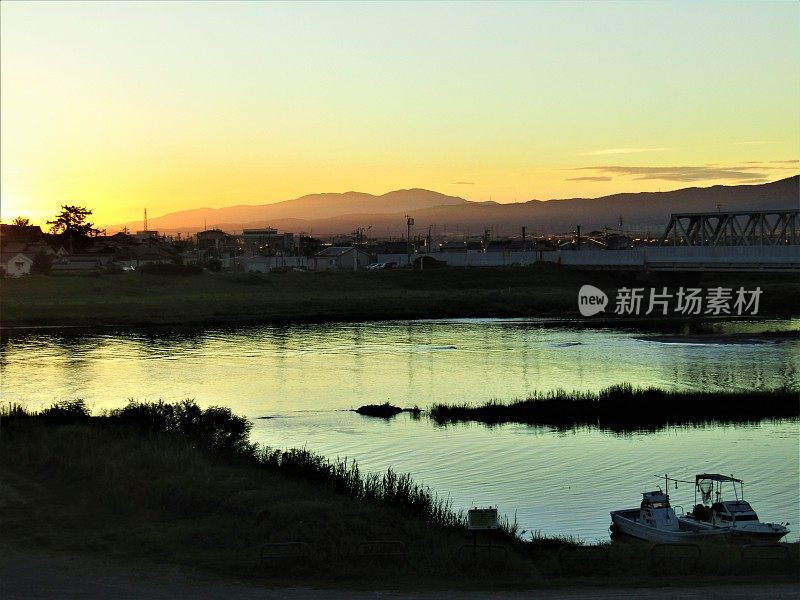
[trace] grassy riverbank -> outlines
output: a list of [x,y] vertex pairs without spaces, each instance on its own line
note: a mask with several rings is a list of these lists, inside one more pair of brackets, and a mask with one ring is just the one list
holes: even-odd
[[[516,535],[513,526],[495,535],[495,542],[509,549],[508,561],[472,560],[470,550],[458,554],[459,547],[470,542],[462,516],[404,475],[363,476],[352,463],[330,462],[303,450],[283,452],[254,447],[247,439],[249,424],[226,409],[201,410],[190,402],[175,406],[135,404],[102,417],[90,417],[80,404],[62,405],[35,415],[18,410],[3,415],[0,437],[0,533],[6,542],[43,547],[53,552],[94,553],[124,561],[145,560],[194,566],[226,576],[243,577],[275,585],[317,585],[374,589],[468,588],[525,588],[570,585],[632,586],[796,581],[799,544],[788,544],[783,552],[742,558],[739,548],[717,545],[702,548],[702,559],[688,559],[669,549],[651,557],[646,545],[614,543],[589,548],[562,540]],[[305,542],[308,556],[259,561],[259,553],[264,543]],[[404,556],[364,556],[382,548],[360,544],[378,540],[401,540],[407,551]]]
[[[346,582],[356,586],[385,580],[399,585],[412,574],[415,581],[455,580],[465,575],[456,556],[456,547],[469,541],[462,516],[450,510],[448,504],[401,475],[362,476],[353,462],[331,462],[303,450],[284,452],[258,448],[247,443],[248,424],[224,409],[199,410],[193,403],[175,406],[134,404],[104,417],[88,417],[81,405],[72,404],[31,415],[21,411],[5,416],[0,441],[0,465],[3,481],[2,535],[58,550],[97,552],[122,559],[135,557],[195,566],[228,575],[263,578],[278,582]],[[406,559],[357,556],[359,543],[376,540],[402,540],[409,551]],[[310,556],[271,560],[260,564],[260,550],[265,543],[306,543]],[[530,580],[524,559],[516,552],[507,566],[510,577],[520,584]],[[513,542],[512,532],[497,535]]]
[[466,404],[456,405],[436,404],[430,408],[429,417],[441,424],[471,421],[488,424],[513,423],[548,426],[566,429],[584,425],[590,425],[612,431],[655,430],[670,425],[695,425],[709,423],[733,423],[756,422],[763,419],[800,418],[800,391],[791,389],[739,392],[700,392],[667,391],[655,388],[635,389],[628,385],[611,386],[597,393],[559,391],[539,394],[527,399],[509,403],[491,402],[478,406]]
[[138,273],[44,276],[35,276],[3,281],[0,291],[0,323],[4,328],[40,326],[132,326],[210,324],[261,322],[301,322],[371,320],[419,318],[577,316],[577,290],[586,283],[611,291],[624,285],[641,287],[716,286],[755,288],[758,284],[763,290],[759,315],[786,316],[797,314],[797,307],[786,299],[800,295],[800,283],[782,274],[696,273],[647,274],[627,272],[575,271],[548,264],[527,267],[488,269],[442,269],[425,271],[325,272],[297,272],[266,274],[224,273],[168,277]]

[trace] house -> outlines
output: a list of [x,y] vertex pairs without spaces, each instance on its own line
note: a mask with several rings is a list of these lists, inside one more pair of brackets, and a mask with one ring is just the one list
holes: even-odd
[[224,232],[218,229],[212,229],[203,231],[197,233],[197,244],[199,261],[204,262],[213,259],[221,260],[229,258],[235,258],[237,246],[235,237]]
[[18,253],[24,253],[30,244],[26,242],[6,241],[2,247],[2,252],[9,256],[14,255]]
[[440,251],[443,252],[466,253],[470,254],[481,253],[484,251],[483,241],[477,241],[471,240],[473,241],[454,242],[456,241],[445,241],[440,244]]
[[411,245],[405,240],[399,241],[395,240],[393,241],[384,241],[373,244],[370,248],[375,254],[407,254],[414,251],[413,245]]
[[96,271],[101,269],[103,265],[100,260],[92,257],[70,255],[53,262],[51,269],[52,273],[85,271]]
[[226,233],[219,229],[212,229],[199,232],[196,234],[197,238],[197,245],[200,250],[204,250],[215,249],[225,245],[229,237]]
[[36,256],[37,254],[41,254],[57,259],[69,254],[63,246],[55,246],[57,247],[42,243],[33,243],[26,246],[24,253],[29,255]]
[[135,235],[131,236],[135,240],[141,243],[156,241],[159,239],[159,232],[155,230],[140,230],[142,231],[137,231]]
[[0,243],[4,246],[9,242],[33,243],[41,240],[44,236],[40,226],[26,225],[0,224]]
[[308,258],[301,256],[254,256],[241,259],[241,263],[245,272],[253,272],[266,273],[276,270],[304,270],[307,268]]
[[363,250],[352,247],[334,246],[325,249],[312,257],[308,259],[308,268],[315,271],[336,270],[347,270],[362,269],[372,262],[371,255]]
[[244,244],[244,253],[248,256],[255,256],[259,255],[268,256],[292,253],[291,252],[294,246],[294,238],[293,234],[288,232],[280,233],[275,228],[262,228],[258,229],[243,229],[242,236]]
[[53,262],[51,269],[52,273],[83,271],[88,271],[99,270],[107,266],[111,263],[113,256],[109,254],[92,253],[94,254],[75,254],[60,257]]
[[4,276],[15,277],[19,277],[30,274],[34,261],[33,256],[19,252],[11,254],[5,254],[0,257],[0,269]]
[[[113,262],[123,268],[138,267],[148,264],[155,263],[169,263],[174,262],[177,252],[165,245],[144,245],[131,246],[119,251],[113,255]],[[108,255],[96,253],[91,256],[98,260],[105,260]]]
[[105,239],[116,242],[124,246],[129,245],[134,242],[134,237],[130,235],[127,231],[121,231],[109,236],[105,236]]

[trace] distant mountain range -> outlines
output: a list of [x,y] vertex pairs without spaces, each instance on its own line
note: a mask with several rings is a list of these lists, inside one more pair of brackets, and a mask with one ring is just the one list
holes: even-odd
[[[415,218],[415,232],[426,232],[431,225],[437,234],[479,234],[488,228],[493,235],[518,234],[524,225],[530,234],[569,232],[579,225],[586,231],[607,227],[618,230],[621,219],[624,229],[657,232],[666,225],[671,213],[785,209],[800,209],[800,175],[761,185],[716,186],[705,188],[687,188],[666,192],[621,193],[593,199],[579,198],[511,203],[475,202],[423,189],[398,190],[378,196],[357,192],[315,194],[272,204],[234,206],[220,209],[202,208],[172,213],[149,220],[148,227],[164,233],[193,233],[207,227],[238,233],[244,228],[273,227],[283,231],[304,232],[319,236],[346,234],[359,227],[372,227],[368,237],[397,236],[406,234],[405,214]],[[133,232],[142,228],[141,220],[107,227],[109,233],[126,227]]]

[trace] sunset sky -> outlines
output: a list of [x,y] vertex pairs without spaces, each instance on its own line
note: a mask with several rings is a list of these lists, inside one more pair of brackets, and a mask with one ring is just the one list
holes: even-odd
[[0,151],[2,172],[0,214],[4,222],[22,214],[41,224],[67,202],[91,207],[100,226],[140,218],[144,206],[153,217],[181,209],[275,202],[314,192],[381,192],[418,186],[474,200],[519,201],[726,184],[758,183],[795,175],[800,167],[800,2],[379,3],[1,2]]

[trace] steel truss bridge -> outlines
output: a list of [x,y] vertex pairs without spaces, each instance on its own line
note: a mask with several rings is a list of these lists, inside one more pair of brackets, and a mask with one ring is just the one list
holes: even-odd
[[768,211],[748,211],[705,213],[672,213],[670,221],[659,241],[659,246],[712,246],[779,246],[800,244],[800,210],[772,210]]

